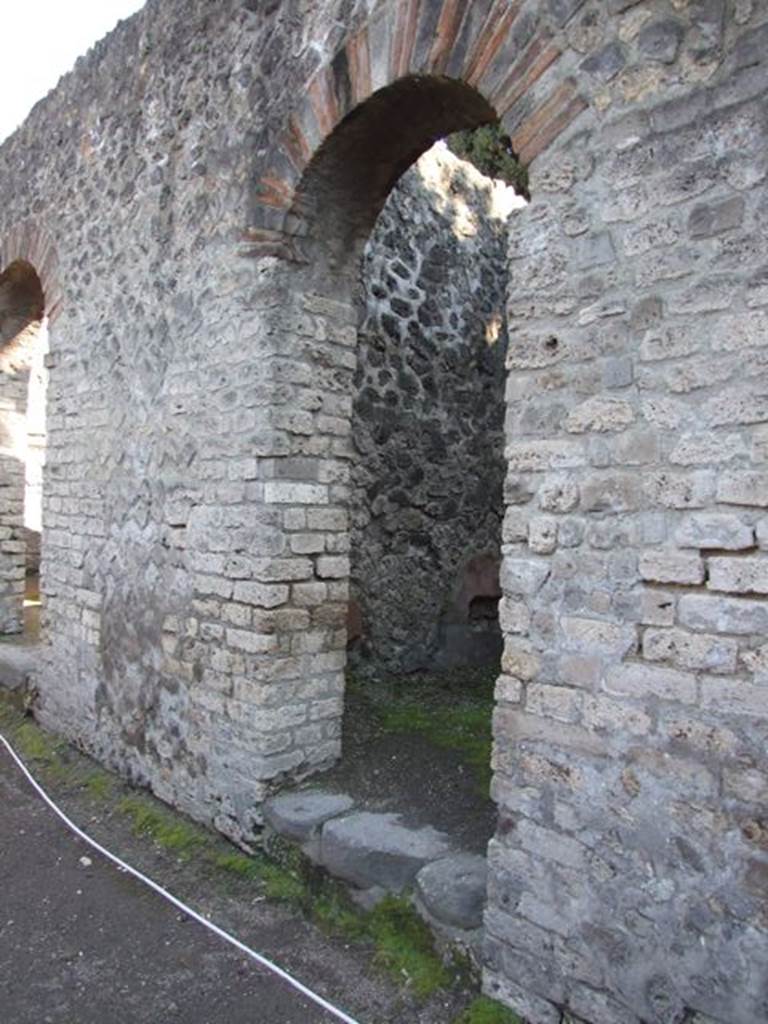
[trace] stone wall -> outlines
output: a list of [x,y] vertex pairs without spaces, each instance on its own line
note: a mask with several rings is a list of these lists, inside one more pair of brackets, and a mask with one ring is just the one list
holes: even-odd
[[355,290],[363,244],[394,180],[436,138],[499,113],[531,175],[532,202],[511,238],[502,627],[506,638],[495,723],[494,788],[500,823],[490,851],[486,987],[538,1024],[558,1024],[563,1013],[591,1024],[751,1024],[766,1017],[766,683],[764,651],[765,384],[766,20],[764,6],[747,0],[525,0],[520,4],[444,0],[251,4],[154,0],[95,49],[0,149],[0,269],[25,258],[38,270],[52,317],[43,554],[48,639],[38,680],[40,718],[156,793],[240,840],[253,835],[265,793],[338,757],[349,590],[350,431],[357,337]]
[[[444,148],[434,147],[401,179],[389,197],[363,255],[364,318],[359,333],[351,436],[356,454],[352,470],[351,595],[353,606],[350,640],[357,670],[411,671],[499,658],[501,644],[497,613],[504,465],[503,459],[505,324],[504,318],[506,219],[515,195],[500,183],[496,185]],[[479,561],[488,566],[485,573],[469,579]]]
[[766,491],[766,179],[766,79],[747,20],[751,5],[691,4],[689,14],[639,4],[611,26],[578,16],[570,29],[574,40],[596,39],[602,48],[586,65],[599,81],[604,114],[555,154],[533,165],[533,204],[517,218],[510,245],[511,280],[507,401],[510,412],[501,618],[507,637],[498,687],[494,791],[501,822],[489,852],[491,874],[487,928],[491,986],[534,1021],[557,1023],[560,1003],[588,1021],[750,1021],[768,1013],[765,965],[755,953],[765,945],[768,868],[765,824],[768,738]]

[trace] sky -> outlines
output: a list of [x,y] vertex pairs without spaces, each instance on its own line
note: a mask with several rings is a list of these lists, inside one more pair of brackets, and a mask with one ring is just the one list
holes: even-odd
[[119,20],[129,16],[144,6],[145,0],[19,0],[4,5],[0,43],[0,142],[22,123],[32,106],[55,86],[61,76],[72,68],[77,58],[114,27]]

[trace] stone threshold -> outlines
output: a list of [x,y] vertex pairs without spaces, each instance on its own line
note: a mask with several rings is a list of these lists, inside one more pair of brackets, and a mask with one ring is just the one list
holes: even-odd
[[39,660],[39,645],[26,642],[22,639],[12,638],[0,642],[0,686],[12,691],[25,689],[29,684],[34,669]]
[[264,840],[267,848],[273,835],[297,845],[308,859],[348,886],[351,898],[367,910],[388,894],[407,895],[420,915],[431,928],[439,945],[458,945],[479,964],[487,870],[485,857],[458,849],[447,834],[428,826],[413,827],[405,825],[397,813],[369,811],[346,794],[315,789],[307,789],[278,795],[267,801],[263,809],[265,828]]

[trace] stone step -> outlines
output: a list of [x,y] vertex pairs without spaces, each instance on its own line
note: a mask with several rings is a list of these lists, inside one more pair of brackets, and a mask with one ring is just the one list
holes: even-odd
[[487,871],[486,859],[479,855],[460,852],[429,863],[418,872],[415,882],[416,900],[422,904],[428,915],[442,924],[463,930],[472,930],[481,927],[486,893]]
[[379,886],[391,892],[401,892],[412,884],[418,872],[427,863],[448,854],[452,849],[449,837],[429,826],[413,828],[404,825],[397,814],[361,811],[331,820],[322,829],[320,845],[320,863],[332,874],[361,888]]
[[448,933],[453,938],[462,933],[474,933],[481,925],[486,893],[486,862],[484,857],[455,849],[449,836],[429,826],[414,827],[405,824],[397,813],[375,812],[356,806],[352,798],[342,793],[306,790],[275,796],[264,805],[264,818],[267,829],[292,842],[298,843],[311,861],[323,867],[333,876],[350,884],[353,898],[367,908],[388,893],[399,894],[413,887],[415,906],[436,932]]

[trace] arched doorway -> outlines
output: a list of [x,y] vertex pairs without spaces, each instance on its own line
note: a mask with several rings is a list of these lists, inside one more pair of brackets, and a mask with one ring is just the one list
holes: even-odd
[[0,516],[0,571],[2,575],[2,591],[0,595],[0,633],[23,635],[29,641],[36,639],[39,631],[40,588],[39,584],[42,520],[42,478],[45,455],[45,412],[47,333],[46,306],[41,282],[34,267],[25,260],[15,260],[0,275],[0,421],[2,472]]

